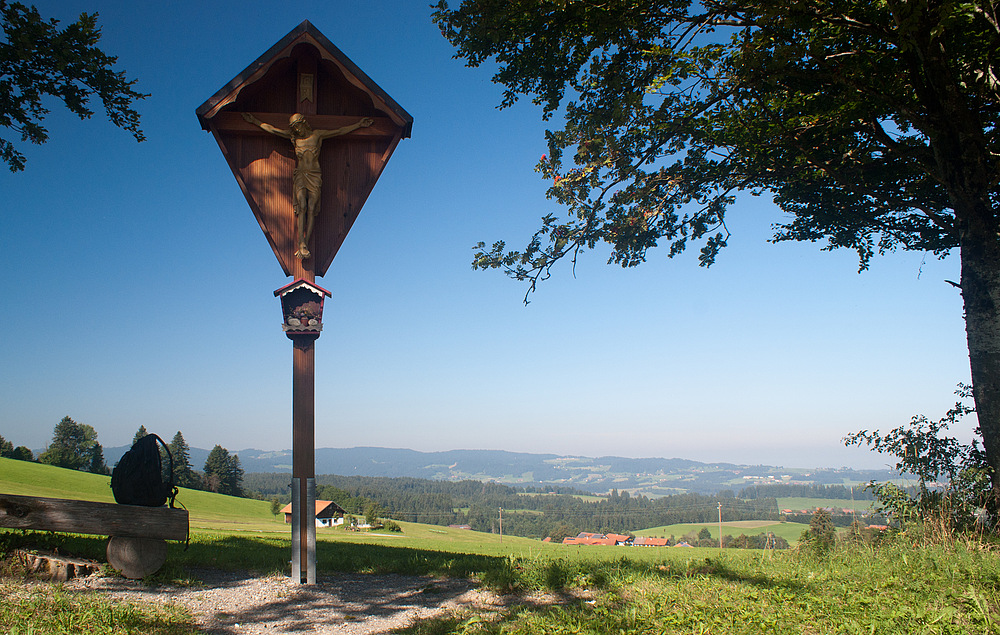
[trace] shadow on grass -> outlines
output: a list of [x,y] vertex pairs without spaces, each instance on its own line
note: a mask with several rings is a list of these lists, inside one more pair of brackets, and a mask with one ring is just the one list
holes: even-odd
[[[406,547],[321,541],[317,545],[317,574],[342,573],[424,575],[464,578],[482,576],[508,567],[508,559],[503,557],[444,552]],[[186,552],[182,545],[172,545],[167,558],[185,567],[204,567],[272,573],[288,573],[290,569],[290,545],[288,540],[235,536],[203,538],[192,542]]]
[[645,563],[644,570],[650,575],[665,579],[676,579],[696,577],[708,577],[735,583],[749,585],[764,589],[782,589],[795,593],[807,591],[808,585],[799,580],[784,578],[766,574],[759,570],[751,572],[742,570],[725,558],[707,557],[702,559],[690,560],[684,563],[670,562],[657,565]]
[[[321,541],[317,546],[317,570],[319,575],[331,573],[388,574],[466,578],[476,577],[485,584],[495,587],[514,586],[516,572],[509,559],[504,557],[457,553],[401,547]],[[188,570],[210,569],[251,572],[257,574],[290,573],[290,542],[286,539],[259,537],[202,535],[194,537],[189,544],[169,542],[166,565],[153,578],[159,581],[184,579]],[[0,535],[0,553],[15,548],[35,548],[101,561],[105,560],[107,538],[39,532],[7,532]]]
[[[503,593],[540,590],[558,592],[569,587],[603,588],[622,584],[627,580],[645,576],[662,579],[679,579],[705,576],[763,588],[781,588],[794,592],[805,590],[807,585],[798,580],[768,575],[755,567],[742,567],[723,557],[692,558],[687,560],[667,559],[660,562],[632,560],[628,558],[571,560],[547,557],[526,558],[468,554],[386,545],[320,541],[317,545],[317,575],[336,573],[369,574],[392,574],[476,579],[487,588]],[[158,581],[186,580],[202,568],[263,574],[290,574],[290,542],[286,539],[255,536],[197,535],[187,546],[183,543],[168,543],[167,563],[153,578]],[[39,532],[10,532],[0,535],[0,548],[34,547],[105,561],[106,538]]]

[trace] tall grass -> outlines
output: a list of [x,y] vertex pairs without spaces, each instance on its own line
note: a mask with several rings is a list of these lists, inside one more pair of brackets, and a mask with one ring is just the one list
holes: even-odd
[[158,604],[140,604],[121,602],[96,594],[68,593],[57,587],[28,586],[9,580],[0,580],[0,594],[4,598],[0,605],[0,631],[9,635],[29,635],[86,633],[90,635],[185,635],[199,632],[189,614],[174,606]]
[[654,563],[638,563],[624,559],[581,566],[570,561],[537,563],[532,574],[538,586],[559,587],[563,599],[552,604],[520,603],[510,610],[491,615],[464,613],[411,625],[405,632],[415,635],[567,633],[633,635],[668,633],[758,634],[763,633],[897,635],[901,633],[999,633],[1000,564],[995,554],[958,545],[915,547],[903,539],[875,548],[865,546],[839,549],[823,560],[803,550],[768,555],[734,553]]

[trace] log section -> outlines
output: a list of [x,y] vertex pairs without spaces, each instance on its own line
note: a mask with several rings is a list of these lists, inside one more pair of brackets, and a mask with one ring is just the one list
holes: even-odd
[[11,528],[113,536],[183,540],[188,536],[188,510],[163,507],[148,507],[95,502],[0,494],[0,527]]

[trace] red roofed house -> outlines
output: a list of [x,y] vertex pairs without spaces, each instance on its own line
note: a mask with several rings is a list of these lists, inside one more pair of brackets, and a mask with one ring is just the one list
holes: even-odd
[[[345,510],[333,501],[315,500],[315,518],[317,527],[329,527],[342,524]],[[292,522],[292,517],[291,504],[287,504],[281,511],[285,516],[285,522],[289,524]]]
[[572,544],[585,545],[600,544],[596,541],[602,540],[605,538],[603,534],[598,534],[587,532],[580,532],[576,537],[567,537],[563,539],[563,544]]
[[615,541],[614,544],[617,545],[622,546],[630,544],[632,540],[632,536],[618,534],[614,534],[608,533],[606,537]]
[[629,536],[616,534],[600,534],[585,532],[581,532],[575,537],[568,537],[563,539],[563,544],[590,545],[600,545],[611,546],[628,544],[631,539]]

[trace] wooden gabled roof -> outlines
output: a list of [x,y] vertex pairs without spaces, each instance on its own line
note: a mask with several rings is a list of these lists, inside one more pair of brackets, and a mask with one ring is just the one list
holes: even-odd
[[402,138],[410,138],[413,118],[340,50],[306,19],[195,110],[203,130],[210,130],[209,121],[225,107],[236,100],[242,90],[262,77],[275,62],[290,56],[296,45],[309,42],[320,52],[322,59],[333,62],[350,82],[369,94],[378,109],[389,115],[396,125],[402,128]]
[[[324,275],[340,248],[399,141],[411,135],[413,118],[310,23],[305,20],[195,110],[201,126],[213,135],[286,276],[311,280]],[[371,125],[323,143],[319,162],[322,184],[319,207],[309,247],[311,258],[298,258],[298,233],[293,201],[293,179],[297,160],[292,143],[243,119],[247,113],[279,129],[287,128],[290,115],[304,115],[313,129],[334,130],[358,123],[363,118],[371,119]]]
[[[343,514],[347,512],[336,503],[331,501],[317,500],[315,502],[315,516],[319,517],[326,510],[331,507],[333,512]],[[289,514],[292,512],[292,506],[290,502],[278,513]]]
[[294,290],[303,287],[308,289],[317,295],[321,296],[332,297],[332,293],[324,288],[308,280],[300,278],[280,288],[274,292],[275,297],[281,296]]

